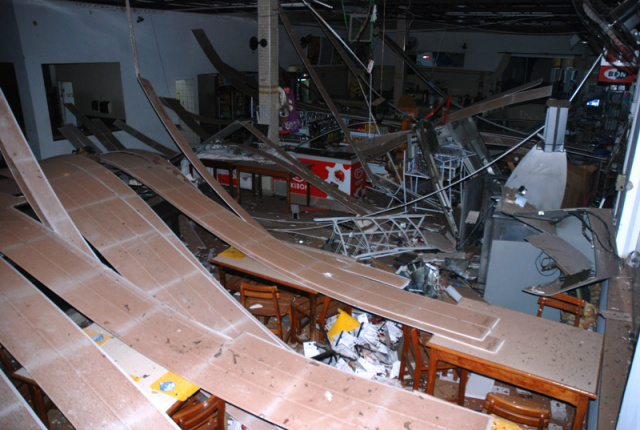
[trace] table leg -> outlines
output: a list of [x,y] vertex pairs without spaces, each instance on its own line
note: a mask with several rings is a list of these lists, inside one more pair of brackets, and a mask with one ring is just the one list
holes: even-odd
[[584,396],[580,396],[578,400],[578,404],[576,406],[576,410],[574,418],[572,425],[571,430],[580,430],[583,428],[583,424],[588,407],[589,399]]
[[466,386],[468,379],[469,375],[467,370],[459,367],[459,377],[458,400],[457,404],[464,407],[465,400]]
[[223,267],[222,266],[218,266],[219,280],[221,285],[226,289],[227,287],[226,276],[226,272],[225,272]]
[[310,317],[309,328],[309,337],[311,341],[316,341],[316,310],[317,294],[313,293],[309,293],[310,305],[310,309],[309,313]]
[[427,384],[426,389],[426,393],[432,395],[434,394],[436,375],[438,356],[437,350],[431,347],[431,351],[429,357],[429,366]]
[[[227,167],[228,175],[228,181],[229,193],[233,199],[234,195],[233,172],[233,167],[229,164]],[[214,168],[214,174],[216,174],[218,170]],[[217,174],[215,177],[217,181]]]
[[236,182],[237,180],[236,188],[236,192],[237,194],[236,199],[239,204],[241,201],[241,188],[240,181],[241,177],[240,170],[239,168],[236,168]]
[[34,384],[28,384],[28,390],[33,402],[34,411],[38,417],[42,420],[44,424],[48,427],[49,422],[44,402],[44,394],[40,387]]

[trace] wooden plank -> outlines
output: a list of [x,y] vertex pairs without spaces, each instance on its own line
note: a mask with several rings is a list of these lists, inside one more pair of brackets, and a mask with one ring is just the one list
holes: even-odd
[[[491,417],[485,416],[470,416],[468,408],[460,410],[467,412],[466,416],[458,415],[452,403],[415,392],[399,390],[392,396],[383,384],[343,374],[347,377],[333,379],[327,384],[327,367],[310,362],[300,355],[290,357],[285,368],[273,345],[260,345],[252,336],[244,335],[234,341],[229,350],[224,350],[219,359],[226,362],[228,370],[239,378],[250,380],[253,375],[269,375],[271,394],[264,398],[248,392],[242,394],[251,397],[260,408],[273,407],[273,399],[285,393],[296,398],[296,409],[287,410],[285,420],[294,419],[301,415],[309,416],[309,404],[327,413],[310,416],[310,421],[306,424],[306,429],[340,429],[344,428],[373,429],[399,428],[415,429],[427,426],[440,429],[490,428]],[[380,415],[383,409],[394,414],[396,421],[382,420]],[[360,401],[354,410],[351,402],[355,396]],[[418,405],[410,395],[414,395],[424,403]],[[322,389],[310,392],[309,386]],[[297,377],[291,378],[292,373]]]
[[551,96],[553,87],[550,86],[540,88],[526,91],[516,92],[510,92],[498,98],[480,102],[455,112],[448,114],[447,123],[458,121],[480,113],[523,102]]
[[78,109],[74,104],[70,103],[65,103],[65,107],[93,134],[104,147],[108,151],[112,151],[120,149],[107,136],[103,134],[101,130]]
[[124,149],[124,146],[104,123],[101,119],[95,118],[91,120],[91,121],[104,137],[118,150]]
[[539,86],[543,81],[542,77],[535,80],[510,89],[494,95],[486,98],[481,101],[484,102],[490,101],[496,99],[523,91]]
[[92,252],[67,214],[48,183],[12,113],[4,95],[0,89],[0,151],[11,171],[13,178],[17,183],[33,209],[43,223],[65,238],[92,256]]
[[38,290],[3,259],[0,262],[0,341],[23,366],[43,390],[76,428],[129,429],[174,429],[167,415],[155,408],[143,394],[133,385],[128,376],[111,361],[88,336]]
[[95,153],[101,153],[102,151],[94,144],[92,140],[83,133],[75,126],[71,124],[67,124],[57,129],[63,134],[63,135],[76,149],[80,150],[84,150],[88,147],[94,150]]
[[43,423],[35,414],[30,406],[3,372],[0,372],[0,428],[10,430],[10,429],[31,430],[47,430]]
[[349,375],[339,370],[310,360],[245,333],[236,340],[232,341],[172,311],[138,289],[128,281],[61,239],[32,219],[16,210],[0,208],[0,251],[89,317],[146,356],[206,390],[251,413],[289,430],[310,430],[322,422],[322,428],[329,430],[361,430],[365,428],[392,428],[401,422],[407,428],[418,430],[489,430],[490,417],[440,400]]
[[142,142],[161,153],[167,157],[171,158],[177,156],[178,153],[170,149],[146,135],[132,127],[119,119],[114,121],[114,125],[137,139]]
[[393,273],[360,263],[358,260],[350,256],[340,255],[319,249],[300,245],[294,247],[300,252],[307,254],[313,258],[322,260],[326,263],[362,277],[368,279],[396,288],[405,288],[411,280]]
[[173,110],[184,123],[195,133],[203,140],[207,139],[212,135],[210,133],[200,126],[200,125],[186,109],[182,105],[179,100],[165,97],[161,97],[160,99],[163,104]]
[[203,29],[193,29],[192,32],[201,48],[211,63],[219,73],[221,73],[234,87],[257,100],[258,98],[258,87],[256,83],[252,82],[240,71],[230,66],[223,61],[209,40]]
[[[207,183],[225,203],[229,207],[241,218],[255,227],[262,229],[258,222],[253,219],[226,191],[209,172],[202,162],[197,157],[184,137],[177,128],[162,105],[161,101],[155,92],[149,81],[138,75],[138,80],[144,92],[161,121],[179,148],[191,164]],[[152,162],[157,163],[166,163],[166,159],[161,161],[157,158],[153,158]],[[147,157],[153,157],[152,154]]]
[[197,191],[182,178],[164,169],[158,169],[138,157],[120,153],[112,153],[103,155],[102,160],[126,172],[148,186],[200,225],[226,242],[265,265],[296,280],[307,288],[378,315],[434,333],[496,352],[503,341],[490,336],[491,329],[498,319],[494,316],[462,312],[455,306],[375,283],[336,268],[328,264],[300,253],[261,230],[254,229]]
[[259,322],[212,277],[150,207],[121,180],[104,167],[83,157],[70,155],[47,160],[41,164],[43,169],[65,208],[84,236],[117,271],[139,287],[175,310],[213,329],[234,337],[246,331],[280,346],[286,347],[272,332]]

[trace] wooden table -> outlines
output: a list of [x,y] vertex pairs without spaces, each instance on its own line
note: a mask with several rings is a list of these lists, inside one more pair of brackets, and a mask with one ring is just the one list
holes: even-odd
[[[265,163],[250,161],[240,161],[232,163],[236,169],[237,189],[237,200],[239,204],[241,196],[240,189],[241,184],[240,179],[241,173],[249,173],[252,177],[252,192],[255,197],[257,190],[262,197],[261,177],[264,175],[276,178],[280,178],[286,180],[286,196],[287,212],[291,211],[290,203],[291,185],[292,178],[296,176],[289,170],[283,168],[275,164]],[[307,185],[306,205],[310,206],[310,187]]]
[[[228,170],[229,186],[229,193],[233,198],[233,192],[234,188],[233,183],[233,170],[235,166],[234,161],[230,160],[218,159],[204,158],[200,158],[200,161],[205,165],[203,166],[212,168],[214,178],[218,181],[217,173],[217,169]],[[193,169],[190,164],[191,173],[193,176]]]
[[309,336],[314,341],[316,332],[315,327],[316,314],[317,292],[301,285],[297,281],[270,268],[250,257],[232,248],[229,248],[211,259],[210,262],[218,267],[220,282],[222,286],[228,289],[235,290],[235,288],[227,282],[227,274],[238,274],[243,277],[255,278],[261,282],[279,285],[307,293],[310,301],[310,313]]
[[475,348],[434,335],[426,344],[431,348],[427,389],[427,394],[433,394],[435,385],[437,361],[443,361],[466,369],[522,388],[540,393],[576,406],[576,412],[571,430],[581,430],[590,399],[595,399],[597,395],[603,348],[603,335],[557,322],[535,317],[473,300],[463,298],[458,305],[466,308],[499,316],[499,320],[491,333],[505,340],[496,354]]

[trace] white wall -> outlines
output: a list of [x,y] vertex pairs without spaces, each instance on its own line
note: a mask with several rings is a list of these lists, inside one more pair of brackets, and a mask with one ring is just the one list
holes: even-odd
[[[166,145],[173,146],[171,139],[164,130],[138,84],[135,76],[128,22],[124,8],[99,6],[55,0],[0,0],[3,9],[0,15],[0,35],[3,41],[0,51],[0,61],[14,62],[22,101],[28,139],[37,157],[44,158],[71,152],[72,146],[65,140],[54,142],[49,122],[41,66],[45,64],[106,62],[120,62],[126,117],[128,124]],[[215,72],[191,33],[192,29],[203,28],[223,59],[237,69],[245,71],[257,71],[257,54],[249,49],[249,38],[258,34],[255,17],[242,18],[133,9],[134,26],[141,75],[149,80],[160,96],[176,97],[175,81],[179,79],[196,79],[198,74]],[[418,38],[418,50],[466,52],[465,69],[494,71],[503,56],[500,52],[571,54],[569,36],[521,36],[486,33],[420,32],[411,31],[410,35]],[[284,67],[301,64],[283,28],[280,32],[280,64]],[[382,59],[382,42],[378,37],[374,42],[374,54],[377,64],[394,65],[394,53],[386,46]],[[297,26],[298,38],[308,34],[323,35],[322,31],[316,26]],[[127,146],[140,147],[144,146],[123,132],[115,133]],[[343,34],[345,29],[337,28],[338,33]],[[140,15],[144,20],[135,22]],[[466,42],[466,50],[461,49]]]
[[[0,49],[0,61],[13,62],[16,67],[24,112],[28,139],[37,156],[44,158],[71,152],[72,147],[66,140],[53,141],[48,116],[41,65],[51,63],[120,62],[127,123],[165,145],[174,146],[170,138],[164,130],[138,84],[135,76],[127,16],[123,8],[100,7],[53,0],[1,0],[2,4],[0,38],[8,37],[11,43],[3,43]],[[134,10],[134,21],[139,15],[145,19],[134,26],[141,75],[149,80],[160,96],[176,97],[175,80],[180,79],[196,79],[198,74],[215,72],[191,33],[192,29],[203,28],[222,57],[239,70],[257,70],[257,56],[251,55],[248,39],[257,32],[256,22],[252,19],[217,17],[207,15]],[[143,145],[123,132],[116,132],[117,136],[129,147],[143,147]]]

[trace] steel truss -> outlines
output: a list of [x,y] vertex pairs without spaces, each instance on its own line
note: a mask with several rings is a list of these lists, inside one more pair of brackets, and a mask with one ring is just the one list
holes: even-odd
[[396,214],[385,216],[357,217],[342,217],[315,219],[319,222],[331,222],[333,226],[333,231],[329,241],[333,252],[349,255],[359,259],[389,255],[410,251],[430,250],[434,248],[428,241],[423,232],[426,218],[432,216],[428,214]]

